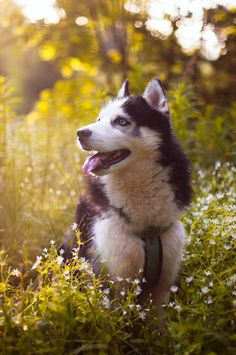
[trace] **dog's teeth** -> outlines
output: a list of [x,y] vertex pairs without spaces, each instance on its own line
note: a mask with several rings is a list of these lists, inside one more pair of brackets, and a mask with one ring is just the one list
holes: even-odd
[[89,155],[92,156],[96,154],[97,152],[93,150],[91,150],[90,152],[89,150]]

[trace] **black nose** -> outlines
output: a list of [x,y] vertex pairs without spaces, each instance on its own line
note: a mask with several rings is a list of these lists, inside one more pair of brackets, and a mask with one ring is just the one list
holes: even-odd
[[78,131],[77,129],[77,134],[78,138],[80,138],[89,137],[92,133],[92,131],[88,129],[79,129]]

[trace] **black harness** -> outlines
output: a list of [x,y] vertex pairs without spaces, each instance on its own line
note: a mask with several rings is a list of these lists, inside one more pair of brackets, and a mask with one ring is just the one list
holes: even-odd
[[142,293],[149,293],[159,280],[162,272],[163,266],[163,250],[161,238],[161,235],[165,233],[172,226],[172,222],[170,225],[159,228],[152,226],[147,227],[144,231],[142,231],[139,235],[144,242],[145,259],[144,268],[144,272],[143,274],[145,281],[141,283]]
[[[161,239],[161,235],[165,233],[166,231],[170,229],[173,223],[169,224],[169,225],[158,228],[154,226],[148,226],[146,229],[139,233],[136,233],[137,237],[141,238],[144,242],[145,259],[143,276],[145,281],[141,283],[142,293],[149,293],[159,280],[162,272],[163,266],[163,249]],[[127,223],[130,223],[130,219],[128,215],[124,212],[122,208],[118,208],[111,205],[111,206],[121,217],[125,219]]]

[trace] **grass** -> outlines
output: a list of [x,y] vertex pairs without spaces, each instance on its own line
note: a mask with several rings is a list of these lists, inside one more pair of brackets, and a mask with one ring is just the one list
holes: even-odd
[[[96,278],[87,262],[79,258],[75,249],[73,259],[66,264],[62,264],[62,256],[56,252],[66,230],[72,223],[77,196],[83,192],[80,157],[73,139],[78,123],[74,118],[68,121],[59,108],[42,105],[44,101],[53,100],[53,95],[49,92],[38,107],[27,117],[18,117],[9,109],[11,96],[6,85],[2,85],[0,112],[5,118],[1,122],[0,129],[4,138],[1,142],[1,187],[0,226],[1,242],[0,265],[0,353],[5,354],[150,354],[235,354],[236,281],[235,252],[236,225],[235,210],[236,191],[235,187],[236,169],[232,163],[217,163],[212,167],[202,170],[198,168],[200,162],[194,161],[193,171],[194,201],[183,217],[187,238],[180,277],[172,288],[170,301],[165,307],[165,325],[160,333],[156,308],[152,304],[138,305],[136,299],[139,289],[139,283],[128,280],[117,280],[113,283],[106,278],[100,279]],[[95,98],[91,111],[95,111],[99,98]],[[81,112],[82,122],[86,121],[85,108]],[[32,282],[38,274],[38,287]],[[117,300],[117,291],[122,297]],[[50,118],[54,110],[55,116]],[[71,101],[70,89],[68,95]]]
[[[62,265],[62,257],[56,253],[56,244],[53,240],[30,267],[38,271],[39,279],[39,287],[35,289],[32,282],[25,286],[29,279],[26,272],[9,266],[4,251],[1,255],[1,305],[2,311],[0,316],[1,350],[3,354],[39,354],[43,353],[54,354],[76,354],[80,353],[119,354],[233,354],[235,349],[235,297],[236,293],[235,256],[235,196],[234,185],[236,170],[232,165],[218,165],[213,172],[205,175],[203,180],[203,172],[199,173],[195,184],[204,181],[198,188],[201,193],[183,220],[188,233],[187,245],[184,255],[182,272],[177,284],[172,289],[170,302],[165,306],[166,323],[163,333],[159,333],[156,309],[149,304],[141,307],[135,301],[139,286],[131,281],[124,285],[121,279],[112,284],[110,280],[98,280],[85,260],[79,259],[75,250],[73,260],[66,265]],[[111,292],[115,293],[118,285],[123,287],[122,300],[118,301],[110,297]],[[76,275],[76,270],[80,270],[80,276]]]

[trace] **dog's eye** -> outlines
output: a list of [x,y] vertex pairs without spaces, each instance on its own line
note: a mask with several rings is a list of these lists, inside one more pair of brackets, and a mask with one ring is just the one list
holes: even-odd
[[115,123],[121,126],[126,126],[131,124],[126,118],[122,117],[118,117],[115,121]]

